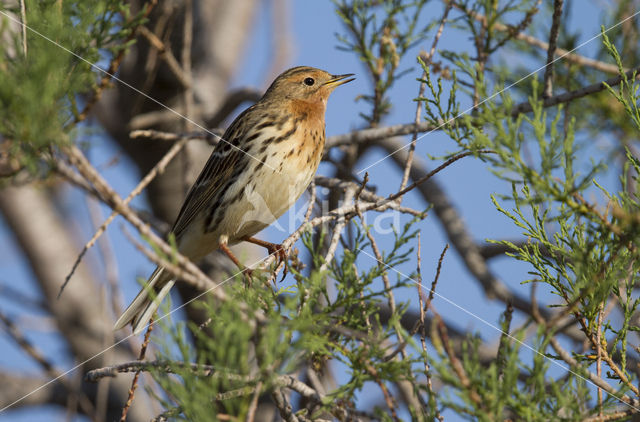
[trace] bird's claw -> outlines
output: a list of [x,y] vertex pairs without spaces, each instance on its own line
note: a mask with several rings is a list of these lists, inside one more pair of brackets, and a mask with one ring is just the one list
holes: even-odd
[[276,261],[278,266],[284,261],[287,259],[287,255],[286,251],[282,245],[283,244],[272,244],[267,248],[270,255],[275,255],[276,257]]
[[276,264],[275,268],[278,268],[284,262],[283,276],[282,274],[281,283],[288,273],[286,261],[288,257],[285,248],[280,244],[272,244],[267,248],[269,255],[274,255],[276,258]]
[[253,274],[254,270],[246,267],[242,270],[242,274],[246,277],[248,287],[251,288],[253,283]]

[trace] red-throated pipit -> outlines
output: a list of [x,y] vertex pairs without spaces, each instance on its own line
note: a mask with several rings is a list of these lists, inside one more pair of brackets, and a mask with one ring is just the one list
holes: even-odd
[[[267,247],[272,254],[279,246],[250,237],[272,223],[291,207],[305,190],[315,174],[322,156],[325,139],[325,113],[327,100],[334,88],[354,79],[346,79],[353,74],[335,75],[310,67],[296,67],[286,71],[277,77],[260,100],[237,117],[216,146],[204,168],[189,192],[171,231],[175,236],[179,252],[194,261],[198,261],[213,250],[221,248],[237,265],[241,266],[227,247],[244,240]],[[114,325],[117,330],[132,322],[134,334],[142,331],[175,282],[175,277],[158,266],[144,287]]]

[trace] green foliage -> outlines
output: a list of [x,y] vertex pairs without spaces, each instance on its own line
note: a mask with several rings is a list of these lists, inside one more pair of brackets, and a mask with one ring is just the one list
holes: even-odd
[[[520,229],[525,242],[493,241],[509,247],[508,256],[528,264],[530,277],[521,282],[536,282],[558,296],[554,307],[577,322],[589,347],[572,353],[577,363],[559,380],[553,375],[558,368],[553,361],[566,370],[570,367],[562,356],[546,352],[558,328],[553,321],[526,321],[525,328],[538,323],[532,364],[525,361],[522,345],[517,339],[524,340],[525,327],[514,331],[504,359],[484,363],[479,359],[482,342],[476,338],[469,338],[460,361],[470,383],[463,383],[451,357],[431,338],[439,357],[430,359],[437,377],[447,385],[448,396],[439,400],[441,404],[472,420],[556,420],[560,414],[564,420],[579,420],[596,412],[614,409],[619,403],[615,398],[637,385],[637,376],[628,370],[630,357],[637,359],[629,333],[639,330],[633,322],[640,300],[632,293],[638,289],[638,259],[637,240],[640,236],[640,204],[637,198],[640,161],[624,143],[636,138],[640,123],[640,96],[635,72],[626,73],[621,56],[603,29],[602,44],[619,69],[621,84],[608,88],[609,96],[602,93],[579,100],[579,104],[546,107],[540,96],[542,88],[537,79],[520,83],[519,92],[525,92],[532,112],[514,113],[516,103],[506,75],[508,71],[496,65],[489,73],[480,71],[478,60],[482,52],[490,56],[502,45],[501,36],[492,32],[490,23],[504,20],[506,15],[497,2],[462,2],[461,7],[484,14],[489,24],[484,27],[483,46],[477,49],[479,56],[473,59],[468,54],[450,51],[442,53],[451,63],[450,77],[433,77],[433,67],[420,62],[426,74],[427,96],[417,99],[425,104],[427,122],[442,128],[459,150],[491,149],[496,153],[482,157],[491,172],[512,186],[510,191],[492,195],[495,207]],[[589,150],[591,139],[581,128],[599,136],[605,130],[614,130],[625,150],[624,163],[619,170],[606,167],[607,157],[594,159]],[[595,372],[594,362],[598,340],[603,351],[603,376],[620,392],[604,398],[602,406],[594,405],[593,385],[586,381],[587,371]],[[620,188],[616,193],[605,189],[603,180],[614,171],[619,174]],[[469,16],[457,20],[477,38],[480,24]],[[518,5],[524,23],[532,2],[508,2],[510,6]],[[621,315],[604,313],[605,306],[617,305]],[[455,120],[468,102],[476,106]],[[616,114],[605,123],[598,119]],[[520,80],[511,71],[510,80]]]
[[614,59],[620,73],[622,81],[617,90],[605,83],[609,91],[623,107],[625,114],[636,127],[636,129],[640,129],[640,107],[638,104],[638,92],[639,86],[635,82],[637,78],[637,71],[632,71],[630,78],[626,73],[622,61],[622,59],[615,46],[605,32],[603,26],[602,31],[603,44],[613,59]]
[[[102,67],[122,49],[127,47],[123,42],[140,19],[131,17],[126,3],[121,0],[77,1],[49,1],[29,2],[26,8],[26,40],[22,40],[22,31],[17,23],[4,16],[0,18],[0,30],[4,41],[0,45],[0,133],[5,141],[10,142],[10,156],[33,172],[37,169],[43,154],[51,146],[62,145],[72,140],[80,105],[90,99],[97,87],[97,81],[104,76],[89,63],[99,63]],[[16,20],[21,14],[17,10],[8,10]],[[23,48],[23,41],[26,46],[26,53]]]
[[[640,234],[636,216],[640,210],[637,199],[630,192],[627,179],[621,178],[622,190],[616,194],[608,193],[594,178],[604,167],[594,164],[582,178],[573,170],[572,163],[577,161],[574,139],[573,124],[567,125],[563,135],[556,128],[557,118],[552,121],[549,129],[545,124],[548,120],[536,98],[530,100],[534,110],[534,117],[526,120],[540,148],[538,165],[524,166],[516,150],[523,147],[517,143],[525,137],[516,131],[500,133],[493,139],[498,150],[509,145],[516,145],[500,155],[496,166],[520,176],[519,180],[513,179],[512,195],[503,197],[514,201],[516,207],[510,211],[505,209],[493,198],[497,208],[522,229],[529,242],[522,246],[502,241],[515,251],[513,256],[532,265],[532,279],[547,284],[562,298],[565,305],[577,306],[576,314],[584,319],[584,328],[589,336],[594,335],[596,318],[602,304],[611,293],[623,306],[627,320],[636,309],[639,301],[630,301],[626,294],[635,286],[634,270],[639,256],[634,241]],[[624,77],[619,91],[610,90],[622,104],[630,119],[637,117],[637,86]],[[607,202],[608,211],[599,211],[596,206],[583,199],[590,187],[598,188]],[[615,335],[615,346],[621,350],[626,350],[625,334],[631,328],[627,321],[615,329],[611,325],[606,329]],[[639,168],[636,158],[628,154],[626,167],[633,166],[636,175]],[[615,59],[617,54],[605,36],[604,41]],[[489,142],[489,137],[479,137],[485,142]],[[521,189],[516,189],[516,183],[522,183]],[[519,119],[514,127],[521,128]],[[621,280],[625,281],[622,289]]]
[[[447,356],[441,352],[439,361],[434,361],[434,365],[444,382],[452,386],[457,397],[448,396],[441,399],[443,404],[471,420],[489,421],[511,419],[531,421],[541,421],[556,420],[560,414],[564,414],[564,420],[577,420],[582,414],[582,408],[590,399],[590,393],[581,375],[576,373],[571,373],[562,380],[554,381],[547,376],[551,364],[543,354],[534,354],[530,366],[522,358],[521,342],[525,337],[525,328],[521,328],[511,334],[510,339],[500,347],[504,358],[500,361],[494,361],[487,365],[479,360],[481,341],[477,338],[471,338],[465,346],[460,362],[464,371],[469,377],[469,385],[463,385]],[[542,333],[538,333],[536,349],[545,347],[540,341]],[[472,392],[477,394],[475,399]]]
[[[506,311],[498,350],[487,358],[486,343],[479,335],[458,336],[456,346],[446,335],[446,325],[432,307],[431,332],[417,345],[418,321],[410,331],[403,319],[408,313],[410,300],[394,302],[394,294],[415,290],[416,279],[400,274],[388,288],[391,271],[412,261],[417,219],[406,224],[386,251],[373,246],[371,229],[351,219],[346,227],[352,230],[349,240],[341,239],[344,250],[325,268],[322,245],[327,245],[326,233],[304,234],[302,240],[311,257],[309,271],[296,266],[289,269],[296,283],[281,289],[256,279],[249,289],[240,278],[224,287],[231,299],[222,303],[205,303],[202,310],[210,319],[204,327],[165,324],[162,359],[169,362],[170,371],[159,367],[153,374],[164,393],[156,398],[170,411],[165,415],[180,420],[215,420],[220,413],[245,418],[256,396],[273,394],[283,388],[291,374],[321,375],[332,364],[343,375],[333,390],[300,399],[294,410],[302,418],[354,418],[360,394],[370,387],[379,388],[387,407],[376,406],[366,415],[389,421],[394,403],[387,391],[406,382],[420,406],[405,406],[413,420],[432,420],[445,410],[473,420],[580,420],[618,408],[622,394],[639,396],[634,365],[639,353],[630,335],[637,332],[639,254],[636,243],[640,235],[640,202],[637,197],[640,160],[627,145],[640,128],[640,96],[635,73],[626,74],[618,47],[630,51],[629,42],[612,42],[603,31],[603,48],[617,64],[622,82],[604,92],[552,107],[541,98],[542,84],[535,77],[525,80],[528,70],[517,73],[496,58],[506,45],[515,44],[514,36],[530,27],[540,1],[456,1],[457,15],[446,24],[470,36],[472,50],[439,52],[449,66],[417,59],[425,74],[426,94],[416,100],[425,105],[426,122],[443,130],[458,152],[489,149],[496,153],[482,157],[489,171],[507,187],[491,196],[496,209],[520,231],[523,241],[492,240],[507,247],[509,258],[525,264],[528,272],[519,283],[533,283],[554,294],[557,300],[550,307],[557,317],[546,319],[539,314],[555,315],[533,303],[514,330]],[[438,19],[422,24],[426,2],[334,0],[348,34],[338,36],[341,46],[359,56],[373,80],[372,93],[360,97],[371,105],[372,112],[362,117],[375,127],[391,108],[387,95],[400,75],[400,60],[437,25]],[[625,152],[618,192],[605,188],[604,178],[617,170],[606,157],[594,156],[589,150],[590,135],[605,129],[615,131]],[[555,91],[574,89],[595,78],[584,69],[556,66]],[[54,114],[61,120],[56,129],[64,136],[70,116],[76,114],[74,96],[55,91],[58,105]],[[578,327],[581,346],[566,351],[557,336],[568,319]],[[590,378],[599,370],[611,387],[601,400]],[[77,78],[75,94],[80,93],[93,74],[87,67]],[[435,392],[426,380],[437,380],[442,390]],[[497,31],[497,24],[510,24],[508,31]],[[527,105],[528,112],[518,112],[517,105]],[[22,136],[38,149],[29,133]],[[80,61],[66,70],[84,68]],[[604,312],[612,303],[618,313]],[[99,55],[99,48],[84,53]],[[379,264],[370,258],[380,254]]]
[[[362,227],[352,222],[355,233],[353,250],[345,250],[343,257],[335,260],[323,274],[313,269],[306,275],[294,268],[290,269],[296,280],[295,286],[276,290],[255,280],[250,289],[239,279],[225,287],[232,298],[228,302],[207,304],[203,309],[211,319],[206,328],[191,326],[198,349],[194,352],[184,334],[184,326],[172,328],[173,324],[163,325],[166,333],[164,359],[213,365],[217,371],[206,376],[175,364],[170,375],[163,370],[155,372],[155,377],[172,400],[163,400],[164,406],[171,408],[177,405],[174,418],[188,420],[210,420],[218,412],[244,417],[256,388],[266,395],[281,385],[280,377],[303,369],[307,363],[320,374],[328,364],[339,364],[348,380],[332,391],[308,415],[306,409],[300,410],[300,414],[313,418],[325,413],[337,415],[348,411],[356,396],[367,384],[382,383],[398,379],[415,380],[413,365],[422,359],[393,359],[390,353],[392,349],[387,342],[397,336],[413,342],[398,322],[406,310],[408,303],[399,303],[389,321],[381,321],[380,304],[386,301],[389,293],[379,281],[386,270],[407,260],[411,250],[406,244],[416,235],[410,231],[413,222],[406,225],[389,253],[385,255],[382,264],[366,268],[360,261],[372,262],[359,252],[369,247]],[[322,262],[321,253],[309,233],[302,240],[315,259]],[[242,309],[260,310],[266,318],[258,322]],[[401,279],[391,287],[395,291],[409,285],[416,287],[409,280]],[[335,279],[335,293],[328,289],[329,279]],[[171,350],[180,350],[177,357]]]
[[422,24],[422,13],[427,1],[423,0],[414,1],[390,0],[374,3],[362,0],[333,0],[338,14],[348,31],[347,35],[337,34],[341,49],[355,52],[364,64],[374,83],[374,91],[372,95],[364,94],[359,98],[372,105],[371,115],[360,114],[371,125],[377,124],[389,112],[391,104],[386,96],[396,79],[411,70],[398,71],[401,59],[410,48],[426,38],[429,29],[434,26],[435,20],[426,25]]

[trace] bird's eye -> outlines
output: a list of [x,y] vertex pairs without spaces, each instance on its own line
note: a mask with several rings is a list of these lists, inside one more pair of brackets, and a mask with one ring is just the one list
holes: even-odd
[[315,81],[313,78],[309,77],[308,77],[304,79],[304,84],[308,85],[306,86],[310,86],[314,85]]

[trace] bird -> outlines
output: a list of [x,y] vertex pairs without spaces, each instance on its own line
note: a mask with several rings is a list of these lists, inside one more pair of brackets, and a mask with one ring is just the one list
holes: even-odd
[[[203,169],[188,193],[170,232],[175,238],[177,250],[195,263],[214,250],[221,249],[239,268],[244,268],[228,247],[244,240],[265,247],[271,253],[284,254],[281,246],[252,237],[287,212],[307,188],[316,172],[323,154],[325,138],[325,113],[329,96],[337,86],[353,81],[352,74],[333,75],[323,70],[306,66],[299,66],[287,70],[275,78],[260,100],[245,110],[232,122],[216,145]],[[119,330],[131,323],[134,335],[142,332],[176,281],[175,276],[158,265],[135,298],[115,323],[114,330]]]

